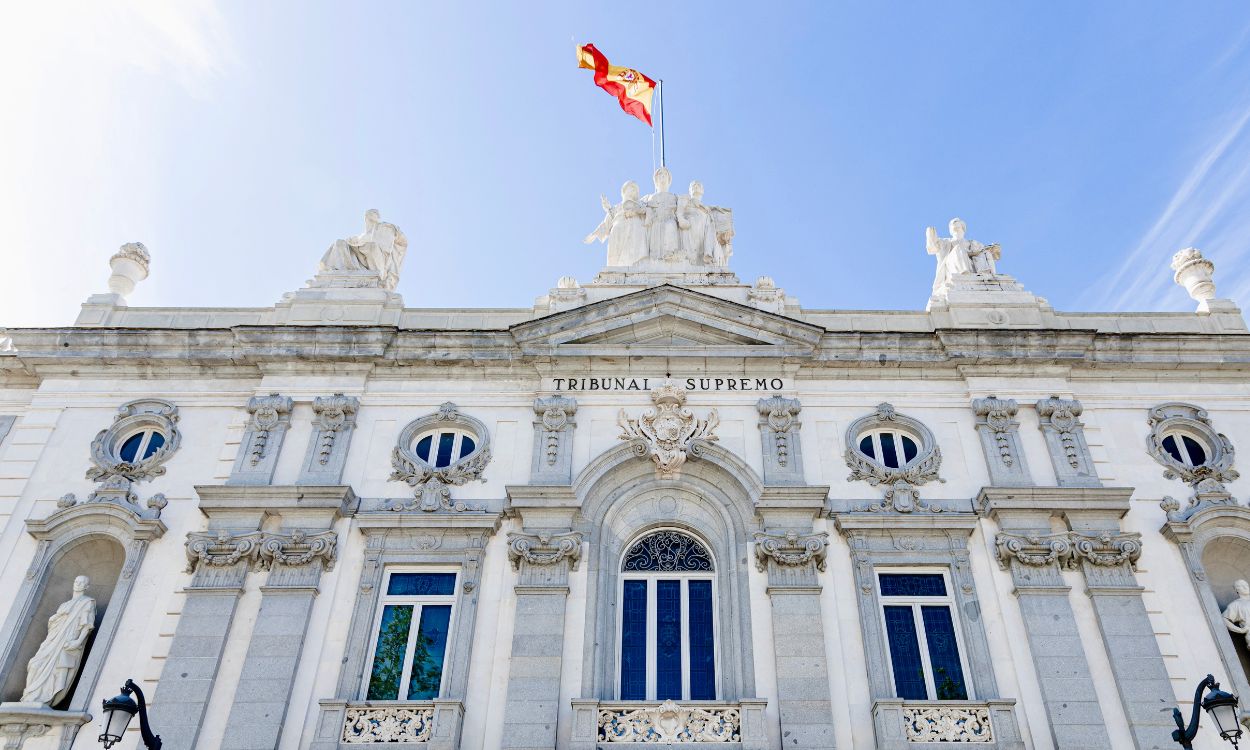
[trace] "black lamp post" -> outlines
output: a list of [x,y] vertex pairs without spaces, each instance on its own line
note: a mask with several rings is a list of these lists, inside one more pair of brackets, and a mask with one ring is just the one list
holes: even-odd
[[[1172,739],[1188,750],[1192,750],[1192,741],[1197,733],[1200,717],[1200,708],[1207,711],[1223,739],[1228,740],[1236,749],[1242,732],[1238,718],[1238,697],[1223,691],[1210,673],[1199,684],[1195,692],[1192,717],[1189,726],[1185,726],[1180,708],[1173,708],[1173,717],[1178,728],[1172,732]],[[1205,689],[1210,690],[1205,699],[1201,698]]]
[[[143,692],[132,680],[128,679],[123,687],[120,695],[103,701],[102,734],[97,738],[107,749],[120,741],[135,713],[139,714],[141,738],[147,750],[160,750],[162,743],[160,737],[152,733],[149,725],[145,698]],[[133,692],[138,697],[138,703],[130,697]]]

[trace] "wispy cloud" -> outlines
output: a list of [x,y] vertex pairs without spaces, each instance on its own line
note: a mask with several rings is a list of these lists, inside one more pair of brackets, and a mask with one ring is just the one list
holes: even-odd
[[[1184,292],[1174,285],[1169,265],[1172,254],[1185,247],[1198,246],[1217,266],[1216,278],[1219,296],[1244,301],[1250,293],[1250,264],[1243,262],[1250,249],[1250,128],[1250,102],[1244,102],[1206,132],[1196,144],[1201,154],[1154,222],[1116,268],[1092,284],[1082,296],[1088,309],[1107,310],[1189,309],[1192,304]],[[1243,53],[1250,33],[1249,25],[1212,68],[1222,68]]]

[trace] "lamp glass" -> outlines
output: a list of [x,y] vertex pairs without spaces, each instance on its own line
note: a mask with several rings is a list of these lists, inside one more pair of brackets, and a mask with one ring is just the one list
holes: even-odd
[[1221,691],[1216,691],[1203,702],[1203,706],[1215,724],[1222,738],[1227,739],[1235,739],[1241,736],[1241,730],[1238,720],[1238,703],[1236,697]]
[[99,739],[107,748],[120,741],[138,708],[134,701],[127,696],[121,695],[113,699],[105,702],[102,720],[102,732]]

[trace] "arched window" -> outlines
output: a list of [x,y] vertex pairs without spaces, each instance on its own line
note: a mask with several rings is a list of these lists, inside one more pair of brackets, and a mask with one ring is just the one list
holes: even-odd
[[622,560],[619,633],[620,651],[619,696],[621,700],[714,700],[717,696],[717,650],[715,640],[716,597],[713,560],[705,546],[691,536],[675,530],[660,530],[642,537],[628,548]]

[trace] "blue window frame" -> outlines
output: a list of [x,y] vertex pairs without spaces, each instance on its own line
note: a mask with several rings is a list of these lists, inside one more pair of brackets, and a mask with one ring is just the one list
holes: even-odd
[[650,534],[629,547],[622,564],[619,697],[623,700],[715,700],[717,682],[715,624],[715,597],[711,558],[704,546],[694,538],[676,531],[665,530]]
[[370,700],[429,700],[439,697],[454,607],[456,572],[402,572],[388,571],[373,641],[370,670],[365,688],[365,699]]
[[970,697],[954,606],[946,573],[901,571],[879,572],[878,579],[891,673],[897,697],[909,700],[966,700]]

